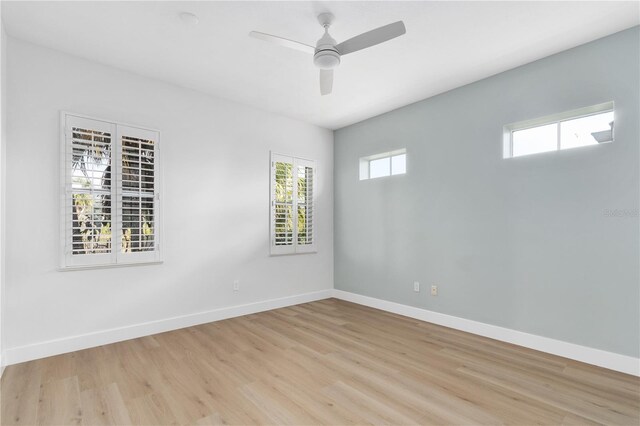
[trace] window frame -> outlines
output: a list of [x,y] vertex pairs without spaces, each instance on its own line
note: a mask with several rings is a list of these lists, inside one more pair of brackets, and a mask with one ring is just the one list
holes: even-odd
[[[60,111],[60,186],[59,271],[66,271],[147,265],[163,263],[162,246],[163,229],[162,188],[163,175],[162,158],[160,146],[161,134],[159,130],[97,117],[65,111]],[[68,160],[68,156],[71,145],[68,139],[67,118],[80,121],[92,121],[91,125],[104,129],[108,128],[111,133],[112,143],[112,173],[111,198],[113,203],[111,213],[112,238],[117,234],[117,242],[112,239],[111,244],[111,252],[107,254],[77,255],[72,255],[72,236],[68,228],[68,220],[72,212],[72,208],[67,198],[71,185]],[[121,240],[119,223],[122,219],[121,197],[124,196],[121,181],[122,143],[121,136],[126,136],[154,140],[154,190],[152,198],[154,202],[154,236],[155,250],[144,252],[120,253]]]
[[[408,157],[406,148],[390,151],[361,157],[359,160],[359,181],[386,178],[395,176],[399,176],[407,174],[407,161]],[[371,177],[371,162],[383,159],[388,159],[389,163],[389,174],[383,176]],[[405,162],[404,173],[393,173],[393,158],[401,155],[405,155]]]
[[[520,121],[503,126],[503,159],[507,159],[523,157],[539,154],[549,153],[568,150],[576,148],[582,148],[585,146],[562,148],[561,141],[561,124],[564,122],[591,116],[609,112],[614,112],[614,123],[611,141],[600,142],[596,145],[601,145],[614,142],[615,138],[615,105],[613,101],[611,101],[576,109],[532,119]],[[552,124],[556,124],[557,137],[555,150],[546,151],[528,154],[513,156],[513,136],[514,132],[545,126]]]
[[[317,193],[317,164],[315,160],[312,160],[279,153],[271,151],[270,156],[269,188],[270,192],[269,199],[269,237],[270,255],[274,256],[309,253],[317,253],[317,233],[316,229],[318,220]],[[293,219],[293,244],[289,245],[276,245],[275,240],[276,236],[274,210],[276,202],[275,195],[275,162],[282,162],[292,164],[293,176],[294,179],[292,191],[292,211],[297,218],[298,204],[298,186],[295,181],[295,175],[299,166],[311,167],[313,171],[312,174],[312,218],[313,222],[311,230],[312,234],[312,244],[298,244],[298,221]]]

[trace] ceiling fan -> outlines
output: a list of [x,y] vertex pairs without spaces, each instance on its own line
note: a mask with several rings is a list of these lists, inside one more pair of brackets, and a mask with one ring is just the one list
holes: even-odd
[[332,93],[333,79],[333,69],[340,64],[341,56],[373,46],[405,34],[406,30],[403,22],[399,21],[383,26],[356,36],[338,44],[329,34],[329,28],[335,19],[332,13],[321,13],[318,17],[319,23],[324,27],[325,33],[317,42],[315,47],[295,41],[261,32],[253,31],[248,34],[252,37],[275,43],[279,45],[312,54],[314,63],[320,70],[320,90],[322,96]]

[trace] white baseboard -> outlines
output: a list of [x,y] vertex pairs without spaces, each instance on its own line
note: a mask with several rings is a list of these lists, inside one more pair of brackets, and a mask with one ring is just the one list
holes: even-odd
[[324,299],[332,297],[463,331],[579,361],[640,377],[640,359],[501,327],[431,311],[424,309],[334,289],[325,290],[229,307],[118,328],[31,344],[7,349],[2,355],[1,377],[5,366],[27,361],[131,339],[216,321]]
[[339,290],[334,289],[332,294],[335,298],[359,304],[451,328],[544,352],[636,376],[640,376],[640,359],[540,336],[471,320],[448,315],[419,308]]
[[319,291],[235,306],[216,309],[208,311],[160,320],[137,324],[125,327],[110,329],[97,332],[58,339],[22,346],[7,349],[3,357],[4,365],[9,365],[103,345],[192,326],[221,320],[285,307],[325,299],[332,297],[332,289]]

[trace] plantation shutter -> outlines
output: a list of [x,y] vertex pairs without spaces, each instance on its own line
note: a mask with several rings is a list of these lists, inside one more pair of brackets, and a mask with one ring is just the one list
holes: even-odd
[[271,165],[271,254],[286,254],[295,252],[294,227],[293,213],[294,209],[293,161],[293,157],[287,157],[273,153]]
[[159,240],[160,198],[158,132],[63,113],[64,133],[64,145],[62,151],[63,182],[61,234],[63,235],[61,263],[63,267],[97,266],[160,261]]
[[316,250],[315,245],[314,222],[314,210],[315,168],[315,164],[311,161],[299,159],[295,159],[294,164],[296,172],[297,182],[297,192],[296,190],[297,205],[296,242],[297,240],[296,252],[312,252]]
[[315,251],[315,231],[314,224],[315,192],[315,166],[312,161],[299,159],[294,157],[272,154],[271,171],[271,254],[288,254]]
[[79,266],[111,263],[115,260],[112,249],[113,243],[113,203],[115,199],[115,188],[112,184],[112,173],[116,126],[111,123],[67,115],[64,129],[65,139],[65,147],[63,155],[65,165],[63,203],[64,217],[64,257],[67,266]]
[[118,262],[124,263],[150,261],[159,260],[159,244],[158,233],[159,213],[158,205],[160,196],[157,175],[158,133],[153,131],[120,125],[117,128],[119,141],[118,158],[117,188],[118,192],[117,196],[118,202],[117,227],[119,239],[117,254]]

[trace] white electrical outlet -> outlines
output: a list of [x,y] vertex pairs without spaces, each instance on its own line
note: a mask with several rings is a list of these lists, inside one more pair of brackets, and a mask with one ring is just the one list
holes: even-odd
[[420,283],[418,281],[414,281],[413,285],[414,287],[414,292],[419,292],[420,290]]
[[432,285],[431,288],[431,295],[433,296],[437,296],[438,294],[438,286],[436,285]]
[[239,291],[240,285],[239,280],[234,280],[233,285],[233,291]]

